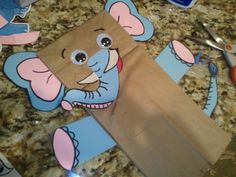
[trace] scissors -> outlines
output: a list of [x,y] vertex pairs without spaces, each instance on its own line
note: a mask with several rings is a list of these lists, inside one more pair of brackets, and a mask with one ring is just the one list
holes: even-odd
[[208,32],[216,42],[206,39],[202,39],[195,37],[189,36],[185,36],[188,38],[199,42],[203,44],[205,44],[214,48],[222,51],[224,55],[225,59],[228,64],[230,68],[230,78],[232,82],[236,85],[236,48],[236,44],[225,43],[224,40],[217,35],[216,32],[209,28],[208,24],[200,20],[200,21],[203,26]]

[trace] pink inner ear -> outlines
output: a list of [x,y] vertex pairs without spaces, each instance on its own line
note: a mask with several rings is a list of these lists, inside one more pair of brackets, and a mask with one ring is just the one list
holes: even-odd
[[43,63],[39,58],[32,58],[34,59],[29,59],[22,62],[17,68],[19,75],[24,79],[29,81],[32,89],[37,96],[45,100],[50,101],[54,100],[57,96],[59,92],[61,87],[61,83],[52,73]]
[[175,40],[173,42],[172,41],[173,47],[176,53],[182,60],[192,64],[195,62],[195,59],[193,55],[190,50],[183,45],[183,44],[176,40]]
[[4,27],[8,22],[4,17],[0,15],[0,28]]
[[110,9],[110,13],[113,18],[117,21],[118,21],[121,26],[131,35],[136,35],[134,36],[141,35],[144,33],[144,27],[142,23],[138,18],[131,14],[129,7],[124,3],[122,2],[116,2],[118,3],[114,3]]
[[38,39],[39,35],[39,32],[28,32],[28,33],[12,34],[13,35],[0,36],[0,42],[1,44],[10,45],[19,45],[26,44],[34,42]]

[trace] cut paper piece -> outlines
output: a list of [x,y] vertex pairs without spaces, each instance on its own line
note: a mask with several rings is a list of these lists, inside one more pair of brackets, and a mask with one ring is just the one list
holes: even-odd
[[173,41],[169,43],[167,47],[160,53],[155,60],[161,67],[174,81],[178,83],[181,79],[186,73],[193,65],[195,63],[195,59],[193,55],[190,50],[186,47],[180,42],[176,40],[173,40]]
[[136,41],[145,41],[150,39],[154,34],[154,28],[151,22],[146,18],[139,13],[136,7],[132,1],[130,0],[118,0],[120,1],[114,0],[108,0],[105,6],[105,10],[109,13]]
[[218,86],[217,81],[217,74],[218,70],[216,65],[212,63],[211,64],[210,62],[208,66],[211,77],[210,80],[208,94],[207,101],[203,109],[204,112],[210,117],[212,114],[217,104],[218,100],[218,93],[217,84]]
[[28,6],[33,3],[37,1],[38,0],[16,0],[16,2],[22,7],[24,7]]
[[[54,149],[56,156],[56,157],[62,166],[64,168],[68,170],[73,168],[77,165],[73,165],[75,157],[74,156],[75,152],[79,153],[77,152],[79,148],[74,144],[78,142],[78,139],[73,141],[71,137],[74,137],[74,134],[78,133],[78,131],[75,127],[74,132],[71,128],[68,136],[68,129],[64,130],[64,129],[60,128],[56,130],[56,136],[54,136],[54,142],[58,145],[54,145]],[[205,107],[204,112],[209,116],[210,116],[215,106],[215,102],[214,98],[212,99],[211,99],[216,92],[215,91],[215,81],[216,73],[215,75],[216,70],[214,69],[214,65],[211,64],[211,68],[209,64],[209,70],[210,70],[212,74],[211,85],[210,84],[211,91],[209,91],[209,95],[207,104],[207,107]],[[94,120],[94,118],[90,116],[85,119],[89,119],[86,123],[86,124],[81,125],[79,124],[83,121],[78,121],[70,124],[70,126],[72,126],[76,127],[81,126],[85,129],[88,127],[100,127],[99,123],[96,123],[98,122]],[[85,144],[90,143],[91,145],[89,146],[94,147],[92,143],[96,140],[92,140],[93,136],[88,139],[84,139],[83,143]],[[111,140],[110,136],[103,130],[104,133],[101,138],[104,138],[104,142]],[[100,152],[101,153],[109,149],[115,145],[115,144],[114,140],[111,146],[104,146]],[[97,153],[88,156],[86,159],[91,159],[95,157],[99,154],[98,149],[97,148]],[[71,110],[72,108],[69,103],[63,102],[64,106],[65,108],[67,103]],[[88,150],[83,151],[79,150],[79,152],[83,154]],[[80,132],[80,136],[86,136],[88,135],[83,135],[83,132]],[[168,73],[171,70],[167,70],[167,75],[172,73]],[[93,137],[97,139],[98,137],[99,136],[95,136]],[[78,163],[81,164],[83,163]]]
[[16,16],[18,16],[22,18],[24,18],[29,11],[31,7],[31,6],[23,8],[17,5],[17,3],[13,0],[0,0],[0,14],[7,22],[8,23],[3,26],[5,27],[0,28],[0,35],[10,35],[14,34],[25,33],[29,31],[29,25],[26,23],[13,23],[14,20]]
[[36,41],[38,39],[39,35],[40,32],[31,32],[27,33],[16,34],[5,36],[0,36],[0,43],[6,45],[20,45],[25,44],[32,43]]
[[31,103],[35,108],[44,111],[50,111],[58,107],[61,103],[61,101],[64,95],[64,86],[60,82],[47,68],[37,56],[35,52],[23,52],[21,53],[17,53],[9,57],[6,61],[4,65],[4,72],[9,79],[18,86],[26,89]]
[[[170,77],[177,83],[178,83],[195,62],[196,65],[197,63],[206,64],[206,63],[212,61],[209,57],[205,60],[201,62],[200,61],[203,54],[202,52],[198,52],[200,53],[195,57],[195,61],[193,56],[190,52],[184,45],[179,42],[175,40],[174,40],[167,46],[155,60]],[[217,88],[217,67],[214,63],[209,63],[209,69],[211,76],[209,87],[208,95],[206,103],[203,109],[204,112],[210,117],[215,108],[217,104],[218,99]],[[186,52],[185,54],[181,54],[182,52]],[[179,46],[177,47],[175,49],[175,46]]]
[[26,23],[15,23],[13,22],[16,16],[18,16],[22,18],[24,18],[29,11],[31,7],[32,6],[28,6],[23,8],[18,5],[17,4],[14,0],[0,0],[0,38],[1,36],[0,42],[1,44],[12,45],[19,45],[31,43],[35,41],[36,41],[39,36],[39,32],[35,32],[29,33],[29,25]]
[[81,164],[93,158],[111,148],[117,144],[96,121],[93,117],[89,116],[77,121],[72,123],[68,125],[57,129],[54,133],[53,142],[53,146],[54,152],[58,161],[61,165],[61,166],[67,170],[70,170],[76,166],[76,165]]
[[131,14],[129,13],[131,13],[129,8],[126,4],[121,2],[117,2],[116,4],[112,5],[109,12],[119,23],[130,35],[136,36],[140,35],[144,33],[144,27],[142,23],[138,18]]
[[[71,88],[65,95],[63,99],[62,106],[64,109],[69,108],[69,111],[73,105],[82,106],[86,108],[103,109],[109,107],[116,98],[118,94],[119,88],[119,72],[117,64],[120,57],[117,50],[109,49],[105,49],[101,48],[101,49],[88,59],[87,63],[84,64],[96,75],[96,78],[99,78],[99,85],[94,91],[83,90],[75,88]],[[78,84],[85,80],[89,79],[89,78],[94,75],[90,73],[80,80],[73,81]],[[72,77],[78,75],[79,71],[75,70],[75,71],[72,70],[67,73]],[[46,63],[48,61],[44,60]],[[68,103],[71,105],[69,107]],[[91,85],[94,83],[90,83]],[[67,64],[69,63],[64,63]],[[76,68],[76,63],[75,66]]]
[[0,176],[3,177],[21,177],[21,175],[16,171],[12,165],[3,155],[3,154],[0,153]]

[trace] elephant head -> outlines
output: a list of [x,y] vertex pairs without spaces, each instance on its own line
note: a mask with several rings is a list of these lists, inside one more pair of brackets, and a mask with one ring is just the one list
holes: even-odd
[[[122,69],[122,58],[138,45],[133,43],[133,39],[143,41],[147,40],[152,37],[154,29],[150,22],[145,18],[139,14],[132,1],[128,0],[111,1],[109,0],[104,9],[108,12],[103,12],[79,27],[69,32],[41,51],[38,55],[42,62],[40,65],[36,60],[31,58],[17,65],[18,73],[16,73],[29,82],[27,90],[37,94],[37,96],[47,95],[45,90],[49,89],[51,83],[57,83],[49,93],[54,89],[52,97],[43,97],[46,103],[54,101],[52,107],[58,107],[58,100],[64,109],[70,110],[75,106],[79,105],[87,108],[100,109],[109,107],[117,97],[119,90],[119,74]],[[20,68],[26,64],[30,59],[34,61],[34,67],[29,68],[29,74],[25,76]],[[34,77],[34,83],[37,78],[38,88],[32,86],[32,74],[38,73],[38,78]],[[65,86],[67,90],[61,98],[61,92]],[[133,44],[128,47],[123,43],[128,43]],[[42,67],[44,72],[37,68]],[[40,91],[35,92],[36,89]]]

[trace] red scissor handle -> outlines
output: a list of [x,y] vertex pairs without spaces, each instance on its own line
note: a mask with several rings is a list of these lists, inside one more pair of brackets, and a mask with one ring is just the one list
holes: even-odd
[[233,83],[236,85],[236,66],[234,66],[230,68],[230,77]]

